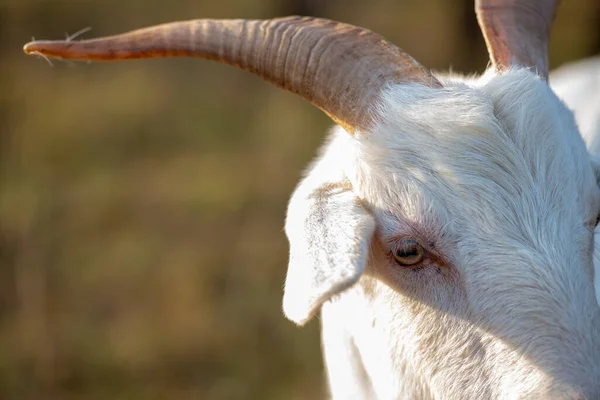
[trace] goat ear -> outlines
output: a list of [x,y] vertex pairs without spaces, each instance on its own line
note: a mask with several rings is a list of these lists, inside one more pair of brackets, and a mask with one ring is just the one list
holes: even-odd
[[290,245],[290,256],[283,301],[283,310],[287,318],[300,325],[305,324],[314,314],[320,306],[332,296],[352,286],[361,276],[367,261],[371,239],[375,229],[374,219],[364,207],[348,185],[328,184],[305,196],[295,194],[290,203],[286,225],[286,232]]

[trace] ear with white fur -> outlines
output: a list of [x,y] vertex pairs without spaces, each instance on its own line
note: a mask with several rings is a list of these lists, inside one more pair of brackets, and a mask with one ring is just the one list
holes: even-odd
[[375,221],[352,191],[348,184],[327,184],[305,196],[294,196],[290,203],[286,225],[286,232],[290,245],[290,258],[283,300],[283,309],[287,318],[300,325],[305,324],[325,301],[356,283],[362,274],[368,258],[370,244],[375,228]]

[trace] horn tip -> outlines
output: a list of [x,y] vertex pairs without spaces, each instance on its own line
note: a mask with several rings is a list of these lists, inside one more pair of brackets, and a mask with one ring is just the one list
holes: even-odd
[[23,50],[25,54],[30,55],[32,55],[34,52],[39,51],[39,42],[35,41],[31,41],[33,42],[26,43],[23,47]]
[[47,46],[49,42],[45,41],[32,41],[28,43],[27,43],[23,46],[23,50],[25,54],[30,55],[44,55],[47,51]]
[[54,58],[63,58],[66,52],[69,47],[64,41],[32,41],[27,43],[23,46],[23,50],[25,54],[30,55],[47,57]]

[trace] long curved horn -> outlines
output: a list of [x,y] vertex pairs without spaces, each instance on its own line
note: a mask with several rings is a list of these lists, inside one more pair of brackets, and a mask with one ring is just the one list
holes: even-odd
[[483,31],[491,61],[498,68],[507,68],[513,65],[520,65],[532,68],[542,77],[547,80],[549,68],[548,63],[548,48],[551,26],[560,0],[476,0],[475,9],[480,27]]
[[376,119],[371,108],[381,88],[389,83],[416,82],[431,86],[441,86],[431,73],[407,54],[378,35],[365,29],[328,20],[303,17],[288,17],[274,20],[196,20],[170,23],[103,38],[81,41],[35,41],[25,45],[24,50],[27,54],[41,54],[49,57],[79,60],[96,60],[101,61],[163,57],[196,57],[218,61],[245,69],[276,85],[299,95],[321,109],[350,133],[360,130],[367,130]]

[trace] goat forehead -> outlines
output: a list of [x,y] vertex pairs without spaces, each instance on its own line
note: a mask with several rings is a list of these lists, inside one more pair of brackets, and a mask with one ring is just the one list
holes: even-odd
[[488,77],[482,81],[451,83],[443,90],[406,86],[389,88],[380,107],[385,119],[371,137],[361,143],[356,179],[358,191],[376,207],[395,213],[399,208],[417,214],[429,209],[441,214],[484,213],[486,217],[511,218],[560,216],[570,222],[596,206],[598,188],[594,180],[587,152],[570,113],[543,83],[538,81],[528,71],[514,71],[510,74]]

